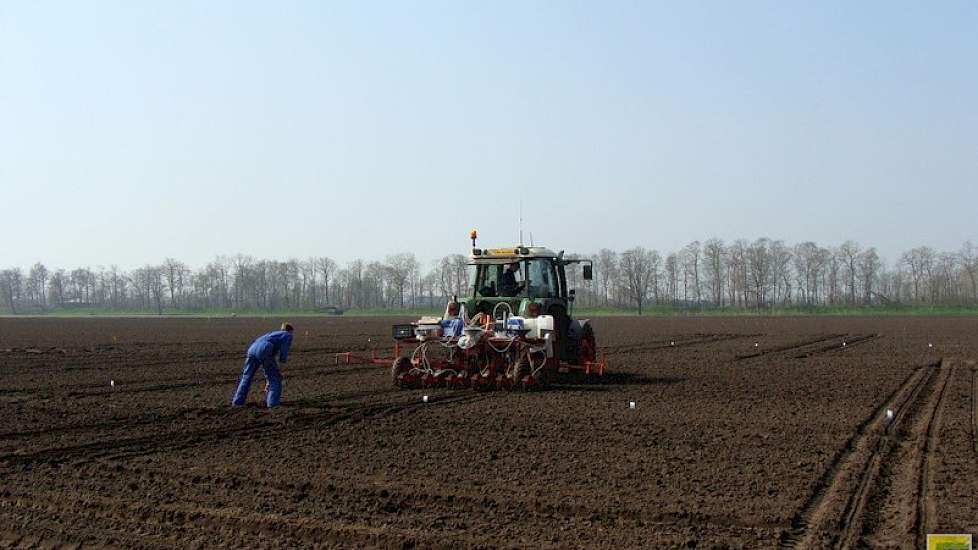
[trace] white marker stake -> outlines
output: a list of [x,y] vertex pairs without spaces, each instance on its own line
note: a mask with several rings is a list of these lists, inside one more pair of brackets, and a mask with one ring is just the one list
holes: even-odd
[[887,409],[885,415],[886,413],[886,418],[888,422],[893,420],[894,416],[894,413],[892,409]]
[[634,401],[629,401],[629,409],[635,409],[636,407],[636,402]]
[[843,342],[842,345],[844,347],[846,347],[847,343],[845,342]]
[[670,343],[671,346],[674,346],[675,344],[674,340],[673,342],[672,340]]
[[759,347],[758,346],[758,343],[754,343],[755,348]]
[[427,395],[423,395],[422,400],[424,403],[428,403],[429,401],[429,396]]
[[934,347],[933,346],[932,343],[929,343],[928,346],[930,348]]
[[110,380],[110,387],[114,387],[115,385],[114,380]]

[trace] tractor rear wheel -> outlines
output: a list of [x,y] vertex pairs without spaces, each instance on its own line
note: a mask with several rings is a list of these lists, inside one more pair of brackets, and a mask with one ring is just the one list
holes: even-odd
[[407,357],[399,357],[393,362],[391,369],[391,374],[392,382],[395,387],[400,387],[401,383],[400,378],[401,374],[409,372],[412,368],[411,360]]

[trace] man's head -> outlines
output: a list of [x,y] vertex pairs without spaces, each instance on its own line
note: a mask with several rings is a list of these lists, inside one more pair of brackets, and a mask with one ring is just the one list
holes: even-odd
[[294,331],[294,327],[289,323],[287,322],[283,322],[280,330],[291,332],[290,333]]
[[508,266],[508,269],[513,272],[517,272],[520,270],[520,266],[518,262],[514,262]]

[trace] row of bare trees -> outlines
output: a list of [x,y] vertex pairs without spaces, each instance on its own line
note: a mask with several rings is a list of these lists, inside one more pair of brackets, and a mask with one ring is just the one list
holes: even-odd
[[326,257],[284,261],[258,260],[249,256],[219,257],[196,271],[181,262],[170,257],[158,265],[149,265],[126,272],[116,266],[50,270],[40,262],[26,272],[19,268],[0,270],[0,308],[16,313],[85,307],[123,311],[206,310],[313,310],[327,307],[352,308],[390,308],[429,307],[442,301],[444,296],[462,294],[467,284],[467,258],[461,255],[445,256],[424,273],[419,262],[412,253],[389,255],[384,262],[356,260],[341,269],[333,259]]
[[958,252],[939,252],[925,245],[906,252],[891,266],[887,266],[874,247],[864,248],[852,240],[835,247],[822,247],[810,241],[790,246],[779,240],[761,238],[751,242],[741,239],[728,243],[715,239],[696,241],[664,257],[657,251],[638,247],[619,253],[605,249],[594,256],[597,284],[592,290],[591,303],[606,306],[634,305],[640,311],[648,304],[680,306],[755,308],[790,306],[907,304],[932,305],[978,305],[978,247],[967,241]]
[[[788,306],[900,304],[964,305],[978,304],[978,247],[968,241],[957,252],[939,252],[925,245],[905,252],[889,267],[874,250],[849,240],[836,247],[822,247],[810,241],[788,246],[782,241],[763,238],[751,242],[741,239],[728,243],[714,238],[703,242],[695,241],[667,255],[640,246],[621,252],[604,249],[589,257],[594,261],[595,280],[583,282],[577,270],[568,270],[569,287],[578,289],[579,306],[645,308],[649,306],[761,308]],[[468,294],[467,258],[459,253],[443,257],[425,269],[412,253],[399,253],[380,261],[355,260],[342,267],[327,257],[283,261],[261,260],[246,256],[220,257],[196,270],[173,258],[125,272],[116,266],[51,270],[39,262],[25,272],[20,267],[0,270],[0,306],[12,314],[84,307],[123,311],[208,310],[315,310],[327,307],[352,308],[426,308],[441,305],[447,296]]]

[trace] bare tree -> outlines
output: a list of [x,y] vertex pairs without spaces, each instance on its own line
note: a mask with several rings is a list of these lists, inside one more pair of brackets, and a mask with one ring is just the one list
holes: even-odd
[[966,241],[959,252],[959,258],[962,269],[966,275],[967,280],[970,284],[970,299],[972,303],[978,302],[978,248],[970,241]]
[[177,296],[182,290],[184,279],[183,275],[187,270],[186,265],[172,258],[166,258],[163,263],[162,267],[162,271],[165,278],[170,297],[170,304],[174,307],[178,306]]
[[693,241],[684,247],[680,254],[683,267],[684,277],[684,301],[686,301],[689,285],[691,284],[693,298],[697,305],[701,304],[700,266],[702,254],[701,242],[697,241]]
[[323,298],[326,304],[328,305],[330,301],[330,283],[337,269],[337,265],[335,261],[328,257],[322,257],[317,260],[317,264],[319,272],[322,277],[324,290],[323,291]]
[[747,264],[749,268],[751,286],[753,287],[754,303],[755,307],[760,308],[765,306],[766,302],[768,284],[770,280],[771,264],[769,249],[769,240],[766,238],[759,238],[747,248]]
[[642,247],[636,247],[621,254],[620,268],[625,290],[629,297],[636,303],[639,315],[642,314],[644,304],[647,298],[652,275],[651,253]]
[[360,259],[356,259],[350,263],[347,269],[350,282],[351,304],[359,308],[366,307],[364,283],[364,262]]
[[[425,305],[428,307],[434,307],[435,303],[435,291],[441,283],[439,275],[437,271],[433,270],[422,277],[420,283],[420,292],[423,299],[426,295]],[[444,296],[448,294],[443,294]]]
[[796,245],[793,257],[796,278],[803,303],[808,306],[817,304],[819,275],[821,268],[820,249],[814,242],[808,241]]
[[831,250],[827,249],[827,254],[825,257],[825,273],[827,277],[827,281],[823,284],[823,288],[827,289],[828,297],[829,304],[837,304],[841,302],[840,297],[843,293],[840,289],[840,285],[842,277],[840,276],[842,264],[838,250]]
[[654,249],[649,252],[649,267],[651,274],[651,287],[654,303],[658,305],[661,304],[660,291],[660,278],[662,262],[662,258],[660,254],[657,250]]
[[748,260],[747,258],[749,246],[746,240],[742,239],[737,239],[730,245],[726,259],[727,263],[728,291],[731,305],[739,305],[747,308],[749,288],[748,270]]
[[7,307],[10,309],[11,313],[16,315],[18,313],[17,308],[21,297],[23,281],[23,276],[20,268],[5,269],[0,274],[0,294],[5,299]]
[[838,252],[843,262],[848,296],[848,304],[856,304],[856,288],[857,266],[861,251],[860,246],[852,240],[847,240],[839,247]]
[[792,302],[792,276],[791,272],[792,252],[781,240],[775,240],[770,243],[771,274],[774,287],[774,301],[786,306]]
[[31,267],[28,278],[28,286],[29,294],[34,305],[42,308],[46,307],[46,294],[45,289],[49,273],[48,270],[42,263],[38,262]]
[[413,253],[401,253],[393,255],[387,257],[386,262],[389,277],[389,281],[392,285],[397,294],[399,307],[404,308],[404,290],[407,283],[412,274],[418,269],[418,262]]
[[163,268],[155,266],[147,266],[147,275],[149,284],[148,286],[158,315],[162,315],[163,311],[163,297],[164,293]]
[[710,282],[710,289],[711,297],[714,307],[722,307],[723,301],[724,260],[726,253],[723,241],[716,238],[711,238],[704,243],[703,250],[706,277]]
[[608,306],[610,298],[610,292],[613,281],[617,279],[618,275],[619,260],[617,252],[605,248],[600,250],[595,261],[597,269],[598,282],[602,292],[603,305]]
[[64,308],[65,306],[65,296],[68,283],[68,277],[64,269],[58,269],[50,276],[49,289],[49,294],[57,303],[59,307]]
[[933,276],[936,280],[932,283],[935,290],[935,303],[939,302],[946,303],[958,303],[959,301],[955,280],[957,279],[958,263],[958,255],[948,252],[942,252],[937,256],[936,263],[936,271]]
[[863,298],[863,303],[868,305],[872,302],[872,298],[881,267],[881,261],[875,249],[871,247],[859,254],[857,264],[860,278],[862,282]]
[[386,265],[376,262],[370,262],[364,267],[363,282],[363,291],[366,304],[376,307],[393,307],[397,301],[398,295],[395,284],[390,283],[391,272]]
[[930,286],[930,276],[932,272],[935,253],[930,247],[922,246],[910,250],[904,253],[901,257],[901,263],[910,270],[911,281],[913,286],[913,301],[920,303],[926,295],[922,293],[922,286]]
[[436,284],[443,297],[458,296],[463,296],[467,294],[467,268],[468,260],[462,254],[452,254],[443,257],[434,263],[433,271],[436,275]]

